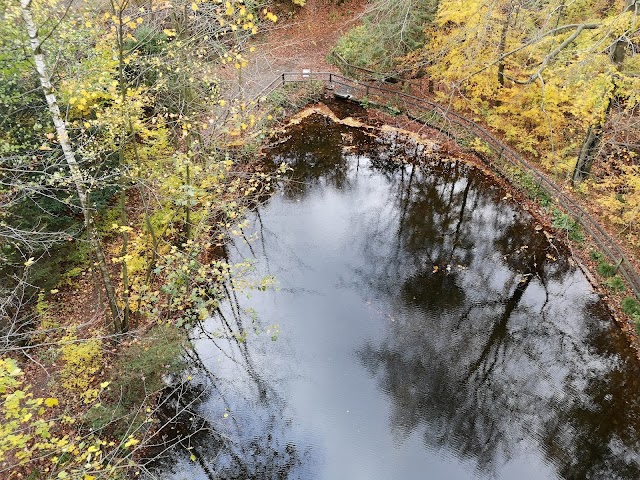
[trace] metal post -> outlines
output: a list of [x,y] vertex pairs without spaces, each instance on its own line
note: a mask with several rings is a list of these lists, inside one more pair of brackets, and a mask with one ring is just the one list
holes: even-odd
[[282,84],[285,85],[285,73],[282,73],[281,77],[282,79]]

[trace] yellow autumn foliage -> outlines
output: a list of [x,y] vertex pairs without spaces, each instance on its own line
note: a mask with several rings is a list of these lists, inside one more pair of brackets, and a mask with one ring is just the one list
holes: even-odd
[[78,339],[76,334],[72,333],[62,338],[61,354],[62,366],[60,373],[61,384],[68,391],[80,394],[88,390],[96,381],[96,374],[102,368],[103,362],[102,341],[96,338],[82,339]]
[[[461,110],[472,111],[474,116],[498,132],[510,143],[561,182],[571,180],[588,129],[605,125],[614,99],[618,108],[630,115],[640,103],[640,55],[635,55],[632,47],[628,47],[622,64],[613,63],[612,49],[620,39],[638,44],[637,20],[632,11],[625,11],[625,1],[579,0],[571,2],[556,0],[545,2],[513,2],[509,0],[442,0],[434,21],[425,27],[428,40],[424,47],[406,57],[406,67],[423,68],[439,87],[436,93],[440,100]],[[618,167],[606,169],[594,187],[597,198],[612,223],[620,226],[621,232],[637,246],[638,228],[638,161],[624,161],[617,161]],[[591,187],[586,186],[580,190],[584,193]]]

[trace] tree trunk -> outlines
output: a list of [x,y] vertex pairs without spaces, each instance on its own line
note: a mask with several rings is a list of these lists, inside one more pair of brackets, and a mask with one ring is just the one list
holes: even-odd
[[[113,0],[111,3],[113,13],[118,18],[117,29],[117,40],[119,83],[121,98],[121,105],[122,123],[119,147],[119,157],[120,165],[124,165],[125,161],[125,151],[127,140],[127,133],[126,129],[127,121],[125,108],[128,89],[124,73],[124,28],[123,13],[128,4],[128,0],[124,0],[118,6]],[[121,233],[122,243],[122,248],[121,253],[122,303],[123,305],[121,326],[123,331],[127,331],[129,327],[130,311],[130,290],[128,268],[126,258],[128,254],[128,232],[123,228]],[[121,179],[120,205],[121,213],[120,223],[124,227],[128,226],[127,211],[126,212],[127,196],[126,183]],[[130,132],[135,143],[134,131]],[[131,125],[130,120],[127,124]]]
[[[572,180],[573,184],[579,183],[587,177],[601,144],[604,127],[612,105],[612,99],[609,99],[606,108],[603,121],[595,125],[591,125],[587,131],[587,135],[583,144],[573,173]],[[610,57],[613,64],[620,70],[625,59],[626,50],[629,45],[629,41],[621,36],[610,48]],[[623,12],[626,12],[638,9],[638,0],[627,0]],[[612,80],[614,83],[612,98],[615,94],[615,74]]]
[[71,177],[77,192],[89,240],[92,246],[107,295],[115,333],[121,333],[121,327],[120,314],[115,293],[108,270],[105,256],[94,226],[93,217],[88,200],[87,192],[83,182],[82,174],[75,157],[75,153],[71,144],[64,121],[63,121],[48,71],[38,35],[38,31],[34,21],[31,9],[32,0],[21,0],[21,7],[22,15],[27,31],[37,72],[57,134],[57,139],[62,148],[66,162],[69,168]]
[[586,137],[581,149],[572,177],[572,182],[575,184],[579,183],[585,179],[588,175],[596,152],[599,146],[602,135],[602,125],[594,126],[593,125],[588,128]]
[[637,15],[638,11],[638,7],[640,7],[640,5],[637,0],[627,0],[625,5],[624,12],[627,12],[633,10]]
[[[504,55],[506,48],[506,44],[507,36],[511,17],[512,9],[506,16],[503,24],[502,29],[500,41],[498,49],[498,56],[501,57]],[[500,87],[504,87],[505,80],[504,73],[505,67],[505,63],[502,59],[498,64],[498,77],[497,77]]]

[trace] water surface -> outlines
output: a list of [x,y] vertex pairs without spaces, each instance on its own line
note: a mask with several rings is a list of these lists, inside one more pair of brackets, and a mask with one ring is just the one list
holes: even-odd
[[278,282],[277,290],[253,291],[222,310],[229,323],[239,314],[250,333],[253,318],[261,334],[251,333],[243,344],[223,339],[220,317],[208,319],[204,328],[194,328],[195,351],[191,360],[193,381],[180,392],[180,403],[193,402],[193,415],[180,421],[181,444],[156,469],[156,477],[166,479],[466,479],[640,479],[639,366],[604,306],[558,240],[551,237],[494,182],[464,162],[427,159],[421,165],[406,162],[421,151],[390,137],[378,138],[314,115],[289,132],[290,139],[270,150],[272,163],[286,162],[293,168],[292,179],[251,215],[248,229],[227,251],[232,260],[255,259],[255,278],[273,274]]

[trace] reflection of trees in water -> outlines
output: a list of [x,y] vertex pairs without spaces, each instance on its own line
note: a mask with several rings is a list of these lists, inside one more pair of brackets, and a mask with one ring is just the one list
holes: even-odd
[[[365,344],[359,351],[360,359],[392,401],[392,427],[406,435],[419,428],[427,446],[446,448],[475,461],[480,470],[489,471],[515,454],[523,439],[540,441],[544,453],[564,478],[640,478],[638,424],[640,404],[628,404],[631,376],[638,368],[632,357],[621,359],[618,353],[626,348],[613,348],[611,336],[616,334],[597,319],[609,316],[603,312],[594,313],[598,303],[588,303],[583,312],[575,308],[586,300],[571,292],[581,278],[543,234],[534,230],[531,219],[500,205],[500,190],[492,189],[480,175],[459,164],[443,164],[428,168],[406,167],[387,176],[394,190],[387,222],[372,221],[365,253],[373,259],[367,271],[358,272],[362,279],[399,309],[388,339],[382,345]],[[549,263],[547,253],[560,259]],[[458,270],[457,265],[469,266],[469,270]]]
[[[575,390],[576,401],[560,413],[556,423],[545,425],[542,439],[547,450],[554,453],[559,472],[567,479],[623,479],[640,478],[640,469],[638,457],[640,450],[640,400],[637,394],[640,390],[640,373],[634,353],[628,347],[618,328],[614,324],[606,328],[594,329],[587,338],[585,348],[607,360],[598,365],[589,364],[583,352],[582,371],[578,368],[566,377],[567,388]],[[600,303],[592,303],[586,306],[585,316],[606,316],[605,307]]]
[[319,115],[313,115],[301,125],[291,128],[289,132],[291,138],[286,142],[273,148],[270,153],[276,163],[284,161],[293,169],[289,182],[283,192],[288,198],[293,199],[301,198],[314,186],[321,182],[334,186],[339,189],[346,187],[348,180],[348,163],[343,153],[343,137],[347,135],[357,137],[359,144],[366,144],[365,137],[361,130],[336,124],[329,119]]
[[[239,342],[233,347],[230,342],[218,338],[214,344],[237,366],[238,382],[250,387],[242,395],[236,390],[227,391],[227,379],[218,378],[213,372],[212,366],[204,362],[196,351],[187,352],[187,359],[193,374],[193,381],[179,381],[167,388],[160,402],[158,417],[163,425],[155,436],[156,444],[152,445],[146,469],[150,478],[157,478],[153,472],[159,472],[163,479],[170,472],[181,474],[178,459],[188,459],[199,466],[198,478],[223,479],[285,479],[302,464],[302,457],[294,445],[285,442],[290,426],[283,414],[285,402],[257,373],[250,359],[249,349],[242,347]],[[252,416],[246,416],[247,404],[252,406]]]
[[[246,387],[242,392],[233,388],[228,379],[215,376],[216,365],[203,361],[196,350],[185,351],[185,359],[192,373],[188,380],[178,379],[166,389],[161,398],[157,416],[163,425],[154,436],[156,444],[151,446],[147,468],[149,478],[156,478],[153,472],[159,472],[163,479],[168,472],[182,473],[174,470],[178,459],[188,459],[199,466],[198,478],[245,479],[249,478],[280,479],[288,478],[290,472],[302,464],[301,456],[293,445],[285,443],[290,427],[283,414],[286,403],[276,392],[255,365],[250,340],[246,338],[246,328],[257,327],[241,306],[237,295],[234,275],[230,272],[227,279],[216,286],[218,302],[214,317],[207,322],[200,322],[192,328],[191,337],[206,342],[209,348],[223,357],[227,368],[232,368],[236,375],[235,382]],[[220,257],[229,261],[226,247],[217,252]],[[252,415],[247,415],[250,405]]]
[[[616,328],[599,320],[608,316],[599,303],[580,297],[582,277],[567,261],[563,248],[551,245],[543,234],[534,230],[531,219],[501,201],[503,193],[472,168],[457,162],[436,163],[420,167],[397,162],[412,152],[375,143],[358,130],[332,124],[320,117],[311,117],[290,140],[273,150],[274,158],[285,160],[292,166],[294,180],[284,192],[291,200],[303,197],[315,185],[330,185],[338,189],[352,186],[362,168],[359,160],[389,185],[382,212],[366,205],[353,205],[364,228],[363,254],[368,260],[365,267],[356,272],[362,282],[394,310],[389,335],[381,344],[367,343],[358,350],[359,359],[391,401],[391,425],[403,437],[419,431],[427,447],[448,450],[475,463],[482,472],[494,471],[533,442],[539,442],[541,452],[564,479],[640,479],[638,428],[640,405],[629,393],[640,391],[640,372],[631,352],[616,342]],[[208,389],[205,402],[198,387],[180,399],[198,398],[201,403],[190,409],[181,426],[189,426],[176,445],[191,445],[202,470],[210,478],[286,478],[309,459],[284,440],[290,427],[283,419],[284,404],[253,365],[248,343],[223,348],[220,338],[209,339],[244,371],[242,381],[254,385],[240,399],[217,388],[218,381],[198,358],[193,361]],[[219,314],[227,333],[243,328],[237,299],[230,297],[230,311]],[[255,419],[231,415],[226,430],[210,422],[240,404],[253,406]],[[344,150],[345,135],[351,135],[358,147]],[[559,259],[551,262],[547,254]]]
[[[407,436],[414,430],[421,431],[426,445],[445,449],[475,461],[480,470],[489,471],[514,455],[523,439],[540,441],[543,453],[564,479],[622,479],[639,478],[638,453],[638,415],[640,411],[637,401],[629,403],[629,391],[636,391],[638,380],[630,375],[637,372],[615,367],[617,354],[601,350],[594,352],[579,339],[551,327],[546,337],[535,331],[530,332],[535,339],[527,339],[526,331],[498,340],[495,328],[484,334],[482,347],[475,347],[469,332],[478,335],[482,330],[479,325],[468,324],[488,322],[492,312],[476,309],[475,314],[467,315],[459,330],[454,332],[454,317],[443,318],[437,328],[420,321],[398,322],[386,342],[380,345],[365,344],[358,353],[363,364],[392,402],[391,427]],[[605,338],[615,332],[597,328],[589,332]],[[502,348],[501,361],[486,352],[496,353]],[[454,348],[450,345],[452,337],[458,337]],[[505,316],[508,307],[499,312]],[[546,344],[541,350],[537,342]]]
[[387,210],[378,217],[368,212],[372,219],[367,226],[365,255],[373,260],[375,271],[367,273],[370,278],[379,279],[384,284],[394,285],[386,278],[398,278],[429,276],[434,266],[445,269],[447,264],[453,268],[459,265],[467,266],[472,262],[475,254],[468,229],[473,225],[468,220],[474,210],[482,207],[483,198],[472,187],[476,179],[467,175],[467,167],[457,163],[444,163],[428,168],[414,166],[401,166],[391,175],[386,175],[391,187]]

